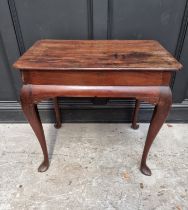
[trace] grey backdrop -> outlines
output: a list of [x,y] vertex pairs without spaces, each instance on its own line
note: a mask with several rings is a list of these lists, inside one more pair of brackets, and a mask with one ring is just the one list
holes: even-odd
[[[161,42],[184,66],[183,70],[172,78],[173,99],[174,103],[168,120],[173,122],[188,121],[188,61],[187,57],[188,53],[188,34],[187,30],[188,16],[188,0],[159,0],[155,1],[147,0],[55,0],[1,0],[0,3],[0,122],[21,122],[25,121],[19,103],[19,91],[21,84],[19,72],[12,69],[12,63],[32,45],[36,40],[45,38],[62,39],[155,39]],[[126,122],[130,121],[132,108],[134,104],[134,100],[112,99],[114,100],[103,99],[99,100],[90,98],[84,99],[62,98],[60,102],[62,109],[62,117],[65,122]],[[45,101],[39,105],[41,115],[45,123],[53,120],[52,105],[50,101]],[[140,114],[140,121],[149,121],[153,106],[142,102]]]

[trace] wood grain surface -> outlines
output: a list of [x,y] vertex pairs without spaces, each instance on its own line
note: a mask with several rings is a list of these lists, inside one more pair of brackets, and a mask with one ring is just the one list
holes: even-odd
[[56,70],[51,71],[49,70],[43,70],[42,72],[39,70],[32,70],[28,71],[23,69],[22,74],[22,79],[24,84],[43,85],[84,85],[89,86],[93,85],[100,86],[100,85],[105,86],[120,86],[124,85],[133,86],[139,85],[144,86],[149,86],[155,85],[153,86],[164,85],[169,85],[170,80],[171,76],[171,72],[165,71],[128,71],[121,70],[117,71],[113,70],[109,71],[103,70],[99,71],[95,70],[91,71],[83,70],[84,71],[71,70],[73,71],[61,70],[62,71]]
[[150,40],[81,40],[40,40],[35,43],[13,66],[19,69],[30,70],[28,69],[47,70],[102,70],[155,70],[170,71],[177,70],[181,69],[182,65],[166,50],[156,41]]
[[49,166],[49,162],[46,142],[40,118],[36,104],[46,99],[53,98],[56,117],[56,128],[61,127],[61,120],[60,109],[57,101],[57,97],[89,97],[124,98],[128,97],[133,98],[137,101],[133,115],[132,126],[135,130],[138,126],[136,122],[138,113],[140,100],[154,104],[155,108],[153,114],[147,136],[142,157],[140,169],[143,174],[150,176],[151,171],[146,162],[149,150],[156,136],[164,122],[169,112],[172,101],[172,94],[169,85],[172,71],[179,70],[182,66],[176,59],[157,42],[149,40],[122,41],[114,40],[98,41],[89,40],[85,41],[77,40],[64,41],[56,40],[42,40],[35,43],[13,66],[21,70],[23,85],[20,96],[23,111],[38,139],[42,149],[44,158],[42,163],[37,170],[42,173],[47,170]]

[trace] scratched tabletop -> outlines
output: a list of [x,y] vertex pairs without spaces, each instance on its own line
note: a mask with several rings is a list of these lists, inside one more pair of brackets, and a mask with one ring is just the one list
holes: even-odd
[[35,43],[14,65],[15,68],[21,69],[54,70],[81,70],[85,69],[90,70],[114,70],[157,70],[170,71],[174,70],[178,70],[182,67],[180,63],[164,48],[163,48],[159,42],[152,40],[40,40]]

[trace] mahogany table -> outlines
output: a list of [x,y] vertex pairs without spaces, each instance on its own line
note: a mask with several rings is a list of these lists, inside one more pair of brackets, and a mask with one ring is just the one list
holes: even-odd
[[140,100],[156,105],[154,111],[149,128],[142,156],[140,169],[143,174],[147,175],[151,175],[151,171],[147,165],[146,161],[150,147],[166,118],[172,103],[172,95],[169,85],[172,73],[181,69],[182,65],[167,51],[156,41],[148,40],[107,40],[103,41],[91,40],[42,40],[36,42],[13,66],[21,71],[23,86],[21,90],[21,103],[23,111],[27,119],[34,131],[42,148],[44,159],[37,171],[42,172],[47,170],[49,166],[48,153],[43,129],[37,108],[37,103],[45,99],[53,98],[54,102],[54,106],[56,115],[56,128],[61,127],[61,121],[60,112],[56,98],[61,96],[68,97],[102,97],[113,98],[117,97],[122,98],[136,98],[136,104],[132,122],[132,126],[135,130],[138,126],[136,121]]

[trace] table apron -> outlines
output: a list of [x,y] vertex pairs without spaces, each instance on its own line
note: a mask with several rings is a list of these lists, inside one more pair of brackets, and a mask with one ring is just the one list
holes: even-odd
[[120,98],[136,98],[142,100],[144,100],[150,103],[154,104],[158,103],[161,93],[169,92],[170,89],[169,86],[78,86],[46,85],[23,85],[21,92],[21,93],[25,92],[29,92],[29,96],[34,103],[38,103],[43,100],[56,97],[62,97],[60,96],[67,97],[99,97]]
[[103,86],[126,86],[124,85],[131,86],[150,86],[154,85],[158,86],[165,85],[169,85],[171,76],[171,72],[165,71],[154,71],[156,72],[148,71],[119,71],[121,70],[113,71],[71,71],[45,70],[32,70],[28,71],[26,70],[22,70],[22,79],[25,84],[48,85],[70,85]]

